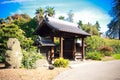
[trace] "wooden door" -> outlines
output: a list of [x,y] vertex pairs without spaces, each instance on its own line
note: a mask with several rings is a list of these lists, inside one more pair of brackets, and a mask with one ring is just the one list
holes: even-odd
[[63,57],[67,59],[73,59],[73,49],[74,45],[73,47],[74,41],[73,39],[64,39],[63,42]]

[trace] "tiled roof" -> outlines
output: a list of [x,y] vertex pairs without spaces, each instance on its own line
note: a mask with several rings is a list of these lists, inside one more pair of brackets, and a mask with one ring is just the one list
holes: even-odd
[[[90,36],[90,34],[84,31],[80,28],[79,27],[78,25],[73,23],[61,20],[47,16],[45,16],[43,20],[37,29],[35,30],[34,34],[43,35],[43,33],[44,32],[44,34],[47,34],[50,35],[46,32],[46,33],[44,31],[47,31],[45,30],[47,29],[42,27],[45,27],[42,25],[46,24],[46,26],[52,30],[55,30],[61,32],[60,34],[63,32],[70,34],[74,34],[74,36],[78,35],[83,36]],[[43,32],[40,32],[41,28],[43,30],[44,29],[44,30]]]
[[46,18],[44,19],[47,24],[51,26],[50,27],[60,31],[72,33],[84,35],[89,36],[90,34],[84,31],[80,28],[79,27],[78,25],[73,23],[61,20],[50,17],[46,16],[48,17],[44,17]]
[[37,38],[34,44],[42,46],[55,46],[55,45],[51,39],[49,38],[44,38],[39,36],[38,40]]
[[55,46],[55,45],[51,39],[49,38],[41,38],[40,43],[42,46]]

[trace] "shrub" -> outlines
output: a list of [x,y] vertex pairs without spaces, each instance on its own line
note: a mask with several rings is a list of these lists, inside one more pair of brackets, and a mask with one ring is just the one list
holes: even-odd
[[90,36],[92,37],[87,37],[85,40],[85,44],[88,46],[86,48],[88,52],[93,52],[97,50],[97,48],[101,47],[99,46],[104,46],[106,44],[103,38],[96,36]]
[[118,60],[120,59],[120,54],[114,54],[113,57]]
[[120,55],[120,42],[119,44],[115,44],[111,46],[114,48],[114,53],[119,53]]
[[116,53],[120,53],[120,40],[110,39],[104,39],[106,43],[106,45],[110,46],[115,50],[112,52]]
[[0,55],[0,63],[5,62],[5,56],[4,55]]
[[4,57],[0,56],[0,63],[3,62],[3,58]]
[[104,55],[100,54],[100,52],[90,52],[86,54],[86,58],[88,59],[97,60],[101,60]]
[[63,58],[59,58],[54,60],[54,64],[52,64],[56,67],[64,67],[64,68],[68,66],[69,64],[69,60]]
[[106,56],[111,56],[113,51],[113,48],[109,46],[103,46],[99,48],[100,52],[101,52]]
[[30,69],[35,68],[35,63],[38,59],[42,59],[43,57],[41,54],[31,51],[28,52],[28,51],[23,50],[23,55],[22,66],[25,68]]

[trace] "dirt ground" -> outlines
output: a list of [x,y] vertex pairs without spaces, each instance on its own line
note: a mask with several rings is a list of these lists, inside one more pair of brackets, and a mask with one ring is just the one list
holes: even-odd
[[50,70],[46,67],[42,67],[35,69],[4,69],[3,66],[5,65],[1,64],[0,65],[0,80],[51,80],[57,75],[61,72],[67,70],[67,68],[56,68],[52,70]]

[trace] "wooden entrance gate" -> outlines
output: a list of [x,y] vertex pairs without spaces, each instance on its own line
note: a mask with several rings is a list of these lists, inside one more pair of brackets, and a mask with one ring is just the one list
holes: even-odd
[[73,48],[74,50],[74,45],[73,47],[74,43],[74,39],[66,38],[63,40],[63,57],[69,59],[73,59],[73,55],[74,51]]

